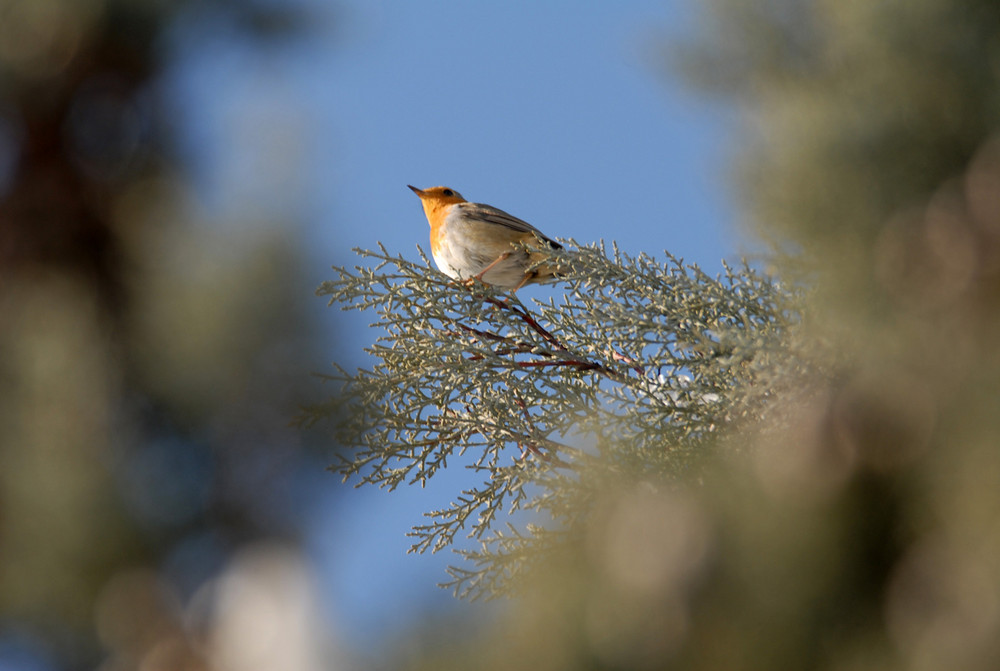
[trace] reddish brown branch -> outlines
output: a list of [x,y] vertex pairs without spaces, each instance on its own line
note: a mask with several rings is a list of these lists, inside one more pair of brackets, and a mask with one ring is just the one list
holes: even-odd
[[[541,325],[523,306],[519,307],[510,303],[510,298],[501,300],[493,296],[473,294],[478,298],[501,310],[507,310],[515,315],[557,351],[570,354],[569,349],[561,343],[557,337]],[[557,355],[547,352],[538,352],[535,345],[521,341],[513,341],[508,337],[489,331],[480,330],[460,323],[455,324],[463,331],[486,340],[509,343],[510,347],[498,349],[494,353],[499,356],[534,353],[541,357],[550,359]],[[556,360],[515,362],[517,366],[524,368],[554,366],[573,367],[579,370],[593,370],[614,378],[622,378],[624,375],[599,363],[578,359]],[[614,352],[613,359],[632,364],[633,369],[643,375],[644,370],[627,357]],[[482,355],[475,354],[470,356],[468,360],[477,361],[484,359]]]
[[574,367],[580,370],[596,370],[617,375],[618,373],[607,368],[600,364],[594,362],[575,360],[556,360],[554,361],[532,361],[516,362],[517,366],[526,368],[533,367]]
[[528,313],[526,309],[521,309],[508,303],[491,296],[482,296],[483,299],[498,309],[507,310],[518,316],[519,318],[540,335],[548,342],[556,348],[562,351],[567,351],[567,348],[550,332],[543,327]]

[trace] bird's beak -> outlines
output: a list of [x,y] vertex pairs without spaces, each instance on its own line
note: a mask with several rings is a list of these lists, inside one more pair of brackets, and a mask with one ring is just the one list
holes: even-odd
[[417,196],[422,198],[425,194],[424,191],[411,185],[407,185]]

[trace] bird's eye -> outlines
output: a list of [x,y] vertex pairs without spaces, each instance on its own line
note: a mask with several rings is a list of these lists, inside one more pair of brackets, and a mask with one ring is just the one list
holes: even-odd
[[450,197],[454,195],[454,191],[450,189],[447,188],[442,191],[442,195],[447,196],[445,197]]

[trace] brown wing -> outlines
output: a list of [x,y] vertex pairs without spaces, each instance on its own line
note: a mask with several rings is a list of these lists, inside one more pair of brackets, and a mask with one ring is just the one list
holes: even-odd
[[518,232],[527,233],[533,233],[555,249],[561,249],[561,245],[547,237],[532,225],[502,210],[485,204],[465,202],[457,205],[467,214],[479,219],[504,226]]

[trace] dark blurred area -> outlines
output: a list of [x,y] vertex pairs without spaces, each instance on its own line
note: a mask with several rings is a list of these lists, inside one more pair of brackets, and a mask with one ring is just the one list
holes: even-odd
[[[294,211],[262,221],[215,223],[195,202],[176,124],[179,101],[171,99],[162,77],[186,39],[177,25],[210,23],[237,36],[247,49],[274,49],[299,39],[310,19],[292,4],[214,0],[171,2],[152,0],[3,0],[0,4],[0,669],[110,669],[313,668],[323,642],[312,589],[297,549],[304,473],[319,471],[324,462],[288,424],[307,392],[317,330],[304,309],[313,287],[302,277]],[[263,627],[274,635],[247,645],[248,634]]]

